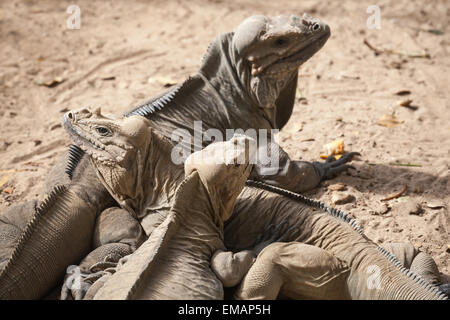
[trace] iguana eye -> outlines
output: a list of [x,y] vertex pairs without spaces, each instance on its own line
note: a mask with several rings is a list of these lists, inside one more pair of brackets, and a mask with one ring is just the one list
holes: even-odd
[[111,132],[108,128],[104,127],[100,127],[100,126],[95,128],[98,134],[100,134],[102,136],[106,136],[111,135]]
[[321,30],[320,29],[320,25],[318,23],[314,23],[313,27],[312,25],[312,30],[315,31]]

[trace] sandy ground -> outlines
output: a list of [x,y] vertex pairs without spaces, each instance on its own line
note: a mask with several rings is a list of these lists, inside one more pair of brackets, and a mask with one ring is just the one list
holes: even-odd
[[[298,99],[292,118],[280,134],[280,142],[293,158],[311,161],[318,160],[323,145],[336,139],[344,139],[346,151],[358,151],[363,155],[353,162],[356,169],[324,183],[308,195],[329,202],[341,200],[348,203],[339,206],[357,217],[369,237],[380,243],[395,241],[409,241],[433,256],[447,278],[450,273],[449,209],[450,203],[450,112],[449,99],[450,3],[446,1],[375,1],[381,7],[381,30],[371,30],[366,27],[366,9],[374,1],[334,1],[330,3],[315,1],[172,1],[0,1],[0,213],[12,204],[38,197],[49,169],[71,142],[59,123],[65,110],[101,106],[104,112],[118,114],[164,90],[167,83],[179,82],[196,71],[209,42],[217,35],[231,31],[246,17],[255,14],[301,14],[305,12],[322,19],[331,26],[332,35],[325,47],[301,68],[298,89],[304,99]],[[81,30],[71,30],[66,27],[66,8],[74,2],[81,8]],[[384,114],[394,114],[399,123],[393,129],[376,124]],[[364,39],[377,48],[402,52],[407,54],[385,53],[377,55],[363,43]],[[400,191],[405,183],[407,191],[399,198],[384,202],[380,200]],[[397,101],[412,98],[412,108],[398,106]],[[430,58],[414,58],[409,55],[429,53]],[[409,95],[399,96],[394,93],[402,90],[411,91]],[[399,166],[406,163],[418,166]]]

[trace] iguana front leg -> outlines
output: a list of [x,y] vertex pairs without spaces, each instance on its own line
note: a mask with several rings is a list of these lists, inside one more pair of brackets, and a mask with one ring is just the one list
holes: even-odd
[[344,264],[331,254],[321,248],[297,242],[282,243],[278,241],[268,246],[261,252],[235,292],[235,298],[248,300],[275,299],[280,295],[287,298],[296,299],[342,299],[349,298],[345,285],[349,270]]
[[64,300],[73,298],[74,300],[82,299],[90,287],[96,280],[102,276],[102,271],[115,267],[121,258],[134,252],[145,240],[145,234],[140,224],[128,211],[115,207],[104,210],[98,217],[96,223],[93,240],[93,246],[94,250],[87,255],[78,266],[79,270],[74,271],[75,266],[70,266],[67,270],[66,277],[61,292],[61,299]]
[[337,161],[332,155],[324,163],[318,162],[311,162],[291,160],[288,154],[275,142],[275,138],[269,134],[267,138],[267,143],[258,145],[258,157],[251,175],[249,179],[260,181],[295,192],[300,193],[310,190],[316,187],[321,181],[332,178],[339,173],[351,168],[347,163],[356,155],[360,154],[356,152],[352,152],[343,156]]
[[255,242],[252,250],[245,250],[235,253],[228,251],[219,250],[214,253],[211,260],[211,267],[215,274],[221,281],[225,287],[234,287],[239,283],[248,271],[261,251],[273,242],[283,242],[292,230],[291,228],[287,230],[287,223],[286,221],[276,225],[270,225],[265,232],[260,235]]

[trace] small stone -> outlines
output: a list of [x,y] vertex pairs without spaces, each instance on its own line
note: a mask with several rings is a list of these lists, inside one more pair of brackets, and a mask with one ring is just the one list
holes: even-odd
[[10,195],[12,195],[14,191],[14,188],[12,187],[7,187],[2,190],[2,191]]
[[353,195],[345,193],[334,193],[331,200],[335,205],[346,204],[355,201],[355,197]]
[[347,188],[346,187],[343,183],[336,183],[328,186],[328,190],[335,191],[343,191]]
[[295,132],[299,132],[303,130],[303,124],[300,122],[298,122],[294,124],[293,128]]
[[429,201],[431,202],[427,202],[427,207],[431,209],[440,209],[445,207],[445,205],[443,203],[435,201]]
[[373,203],[375,204],[371,204],[369,212],[369,214],[374,215],[385,215],[390,209],[389,205],[386,203]]

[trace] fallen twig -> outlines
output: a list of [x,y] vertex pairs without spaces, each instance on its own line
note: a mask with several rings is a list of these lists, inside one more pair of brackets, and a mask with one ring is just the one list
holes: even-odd
[[431,58],[430,54],[428,53],[410,53],[401,51],[386,49],[379,49],[370,44],[367,39],[364,39],[364,44],[370,48],[377,55],[384,53],[390,54],[394,54],[411,57],[412,58]]
[[386,198],[379,200],[382,201],[386,201],[394,199],[399,197],[405,192],[407,188],[407,184],[403,184],[403,187],[401,191],[393,195]]
[[389,165],[396,166],[412,167],[421,167],[423,166],[419,164],[403,163],[389,163]]

